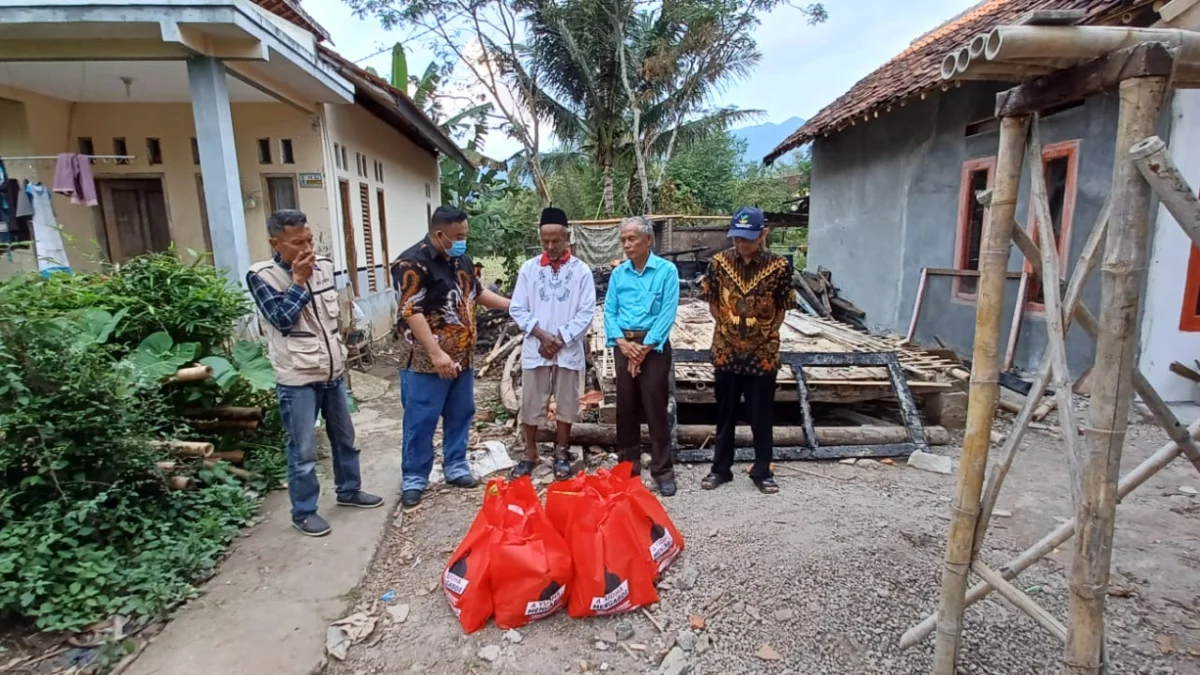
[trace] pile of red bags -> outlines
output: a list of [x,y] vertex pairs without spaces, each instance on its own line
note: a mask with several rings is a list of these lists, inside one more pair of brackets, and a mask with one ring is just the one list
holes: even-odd
[[488,484],[482,509],[443,574],[443,588],[466,633],[477,631],[493,613],[500,628],[512,628],[548,616],[566,604],[570,617],[602,616],[627,612],[658,601],[655,579],[683,552],[684,540],[658,501],[631,472],[632,466],[625,462],[610,472],[601,468],[595,475],[583,475],[550,485],[543,510],[528,476],[509,483],[497,478]]

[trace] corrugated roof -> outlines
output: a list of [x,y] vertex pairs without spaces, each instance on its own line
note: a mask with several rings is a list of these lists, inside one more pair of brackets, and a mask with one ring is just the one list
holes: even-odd
[[876,117],[894,105],[946,85],[940,77],[941,62],[948,52],[960,47],[974,36],[1000,25],[1012,23],[1031,10],[1082,9],[1089,13],[1083,23],[1099,23],[1115,10],[1126,10],[1146,3],[1138,0],[984,0],[920,37],[901,53],[858,82],[847,92],[820,111],[763,159],[768,164],[786,153],[820,136],[836,132],[852,124]]

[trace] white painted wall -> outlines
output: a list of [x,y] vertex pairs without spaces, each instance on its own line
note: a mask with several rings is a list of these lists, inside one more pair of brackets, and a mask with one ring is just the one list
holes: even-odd
[[[427,212],[438,205],[440,194],[437,157],[412,143],[406,136],[357,105],[325,104],[324,109],[326,156],[327,194],[333,216],[332,224],[336,237],[340,238],[341,207],[337,181],[344,179],[350,183],[350,209],[359,274],[360,296],[358,302],[374,329],[391,328],[395,306],[394,294],[385,282],[384,268],[403,251],[425,236],[428,230]],[[367,263],[359,186],[364,183],[369,186],[375,270],[363,270]],[[384,253],[376,192],[383,188],[385,197],[388,250]],[[340,269],[345,269],[347,257],[339,241],[334,248],[334,259]],[[367,176],[361,176],[356,170],[356,152],[367,157]],[[334,156],[335,144],[338,149],[346,147],[347,165],[339,168]],[[374,161],[383,162],[383,182],[377,180],[374,171]],[[368,286],[368,274],[376,276],[377,290],[373,297]]]
[[[1191,242],[1166,209],[1160,206],[1149,256],[1149,269],[1141,328],[1139,368],[1162,397],[1169,402],[1193,400],[1193,383],[1169,371],[1170,362],[1177,360],[1189,365],[1200,356],[1200,332],[1183,332],[1179,328],[1189,258],[1192,247]],[[1200,185],[1200,90],[1180,89],[1173,94],[1171,134],[1169,144],[1173,158],[1183,175],[1193,187]]]

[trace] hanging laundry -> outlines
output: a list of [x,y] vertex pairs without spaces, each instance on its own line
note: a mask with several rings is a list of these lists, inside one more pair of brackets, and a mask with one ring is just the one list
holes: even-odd
[[98,201],[96,195],[95,185],[91,170],[89,157],[78,153],[60,153],[57,160],[55,174],[53,192],[70,197],[72,204],[85,204],[89,206],[98,206]]
[[42,183],[30,183],[26,189],[32,202],[34,241],[39,268],[43,276],[48,276],[53,272],[70,272],[66,253],[51,202],[51,194]]

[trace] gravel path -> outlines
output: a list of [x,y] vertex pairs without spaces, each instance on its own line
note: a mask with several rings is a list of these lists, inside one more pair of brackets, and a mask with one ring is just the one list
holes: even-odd
[[[366,602],[391,590],[410,611],[402,624],[384,616],[374,637],[351,649],[348,661],[330,664],[327,672],[344,675],[409,672],[438,673],[658,673],[661,655],[674,646],[661,672],[733,675],[754,673],[925,675],[931,666],[933,638],[903,653],[896,645],[900,635],[936,605],[953,478],[898,466],[808,463],[778,465],[780,495],[760,496],[744,476],[712,493],[698,489],[705,466],[680,469],[680,493],[664,503],[686,539],[687,551],[662,581],[662,601],[652,616],[666,628],[662,633],[641,613],[605,619],[572,620],[561,614],[507,636],[493,625],[464,637],[437,584],[442,567],[473,517],[482,491],[441,490],[392,528],[359,595]],[[1200,497],[1178,493],[1179,486],[1200,488],[1200,475],[1179,460],[1125,501],[1119,512],[1113,579],[1122,597],[1110,597],[1108,619],[1114,674],[1200,673]],[[1035,431],[1010,476],[999,506],[1013,515],[996,519],[984,549],[985,558],[995,569],[1071,515],[1064,489],[1065,468],[1058,439]],[[994,596],[969,609],[959,672],[1002,675],[1058,673],[1062,647],[1027,617]],[[1016,583],[1065,623],[1070,543],[1022,575]],[[1162,445],[1166,437],[1149,426],[1131,427],[1124,466],[1130,467]],[[704,618],[704,630],[687,628],[692,615]],[[957,446],[938,449],[957,458]]]

